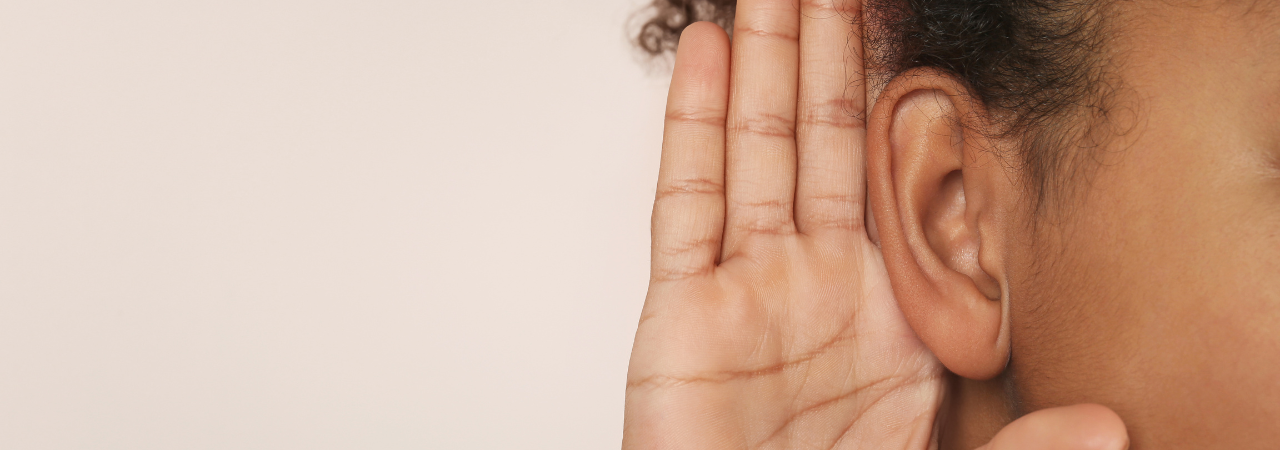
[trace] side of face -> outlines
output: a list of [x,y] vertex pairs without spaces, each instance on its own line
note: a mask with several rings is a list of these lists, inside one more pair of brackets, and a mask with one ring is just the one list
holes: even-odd
[[1268,448],[1280,435],[1280,299],[1280,6],[1235,2],[1200,4],[1141,1],[1119,3],[1111,51],[1116,55],[1115,75],[1124,82],[1113,103],[1131,114],[1125,127],[1096,150],[1071,196],[1037,210],[1030,204],[1018,166],[999,160],[1015,144],[948,125],[986,114],[965,98],[963,88],[945,74],[928,74],[889,84],[869,120],[868,168],[872,208],[899,303],[917,333],[955,374],[974,379],[1002,378],[1012,387],[1009,402],[1022,412],[1077,403],[1102,403],[1117,411],[1129,426],[1134,448]]
[[1117,101],[1133,105],[1138,120],[1129,132],[1113,138],[1099,155],[1086,187],[1059,211],[1061,221],[1042,221],[1040,230],[1023,230],[1021,238],[1035,245],[1009,248],[1012,266],[1028,270],[1010,270],[1013,357],[1010,370],[1025,409],[1086,402],[1104,402],[1129,421],[1135,444],[1159,448],[1264,448],[1280,438],[1280,288],[1280,108],[1280,22],[1244,5],[1172,6],[1162,2],[1128,2],[1118,8],[1126,27],[1114,40],[1124,86]]

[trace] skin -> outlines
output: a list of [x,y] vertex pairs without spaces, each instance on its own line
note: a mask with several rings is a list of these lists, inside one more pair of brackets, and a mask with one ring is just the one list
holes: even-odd
[[1280,86],[1280,19],[1269,2],[1116,2],[1107,50],[1117,88],[1111,102],[1113,114],[1098,147],[1073,171],[1069,191],[1055,193],[1050,204],[1039,209],[1026,200],[1027,176],[1007,159],[1017,150],[1017,141],[990,137],[991,114],[973,101],[961,83],[946,74],[924,70],[893,80],[879,99],[869,125],[868,164],[871,197],[895,294],[911,327],[948,368],[967,379],[956,381],[951,416],[976,418],[952,421],[951,448],[967,448],[1009,417],[1046,408],[1092,401],[1114,409],[1128,426],[1133,448],[1272,448],[1280,434],[1280,290]]
[[1271,13],[1244,12],[1248,5],[1134,1],[1115,7],[1124,28],[1107,42],[1123,87],[1115,98],[1131,108],[1124,134],[1110,138],[1072,191],[1041,211],[1028,202],[1025,174],[1007,159],[1018,143],[980,132],[993,118],[952,76],[924,69],[897,77],[875,96],[847,88],[845,75],[862,70],[853,29],[828,2],[740,0],[733,46],[714,24],[697,24],[684,31],[673,76],[654,214],[651,281],[629,369],[623,448],[930,448],[1035,448],[1120,449],[1130,444],[1121,419],[1129,426],[1134,448],[1263,448],[1277,439],[1280,365],[1280,163],[1280,29]]
[[[844,74],[861,71],[861,60],[843,55],[855,30],[842,18],[858,10],[834,11],[824,2],[805,3],[800,10],[786,0],[746,0],[740,3],[733,51],[724,32],[710,23],[695,24],[683,33],[669,96],[662,164],[654,210],[651,284],[638,330],[628,377],[624,448],[930,448],[936,440],[936,419],[946,391],[945,370],[912,332],[897,307],[880,252],[866,232],[864,158],[866,126],[849,113],[865,111],[865,92],[847,89]],[[1006,429],[990,448],[1069,448],[1111,450],[1124,447],[1124,427],[1110,411],[1092,404],[1033,413]]]
[[732,52],[725,32],[710,23],[695,24],[683,34],[668,99],[662,160],[654,209],[651,282],[637,333],[628,376],[624,448],[773,448],[822,447],[927,448],[943,392],[942,367],[912,333],[898,310],[876,247],[870,242],[863,225],[865,186],[862,167],[865,127],[848,112],[865,109],[864,94],[847,92],[844,75],[860,70],[861,61],[842,56],[854,31],[827,2],[806,2],[800,11],[790,0],[747,0],[739,3]]
[[1129,425],[1135,448],[1272,448],[1280,438],[1280,295],[1280,93],[1280,15],[1275,2],[1122,2],[1117,13],[1125,25],[1114,41],[1125,86],[1118,100],[1136,110],[1133,131],[1112,140],[1088,187],[1069,201],[1060,226],[1014,230],[1012,238],[1037,245],[1006,251],[1011,267],[1039,267],[1009,273],[1014,360],[1010,370],[1024,411],[1081,402],[1098,402],[1117,410]]

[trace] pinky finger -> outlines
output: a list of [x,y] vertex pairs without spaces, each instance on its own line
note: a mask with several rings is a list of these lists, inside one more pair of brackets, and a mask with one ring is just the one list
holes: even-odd
[[718,25],[700,21],[685,29],[680,40],[667,104],[660,171],[653,213],[651,277],[653,281],[669,281],[712,272],[720,251],[725,211],[724,184],[725,133],[729,82],[729,44],[727,35]]

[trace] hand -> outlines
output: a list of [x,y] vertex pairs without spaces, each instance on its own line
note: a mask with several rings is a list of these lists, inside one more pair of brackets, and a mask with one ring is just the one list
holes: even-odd
[[1082,404],[1070,406],[1038,410],[1019,418],[1005,427],[987,444],[977,450],[1127,450],[1129,442],[1125,425],[1115,413],[1104,406],[1093,404]]
[[783,0],[740,0],[732,52],[726,34],[714,24],[698,23],[683,31],[668,101],[661,168],[654,210],[651,282],[633,350],[628,380],[624,448],[928,448],[943,390],[941,365],[917,339],[897,308],[878,248],[869,240],[864,221],[865,90],[861,84],[848,84],[862,73],[861,46],[852,24],[860,14],[856,0]]
[[[634,346],[627,384],[624,448],[862,448],[923,449],[935,447],[935,421],[943,394],[942,367],[913,334],[898,310],[878,248],[869,240],[864,219],[864,161],[866,92],[861,84],[848,84],[862,74],[861,44],[851,19],[860,16],[858,0],[804,0],[798,9],[792,0],[739,0],[732,54],[726,33],[711,23],[698,23],[685,30],[680,43],[668,102],[661,170],[654,210],[651,282]],[[1111,411],[1093,404],[1033,412],[1002,430],[984,450],[1117,450],[1128,444],[1122,423]]]

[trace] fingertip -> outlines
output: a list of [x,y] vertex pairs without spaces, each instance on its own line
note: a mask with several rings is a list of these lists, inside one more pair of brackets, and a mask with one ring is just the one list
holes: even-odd
[[1065,407],[1077,423],[1079,432],[1079,450],[1125,450],[1130,446],[1126,428],[1121,418],[1111,409],[1099,404],[1082,404]]
[[708,108],[715,110],[723,110],[727,105],[730,63],[729,58],[729,43],[725,32],[716,24],[709,22],[698,22],[689,26],[682,32],[679,45],[677,49],[668,108],[676,108],[688,113],[688,109],[701,110]]
[[[717,61],[722,58],[727,60],[727,55],[729,47],[729,42],[727,34],[720,26],[710,22],[703,21],[692,24],[685,28],[681,34],[677,51],[677,59],[683,59],[685,63],[696,63],[704,61]],[[681,58],[682,54],[687,58]]]
[[1069,406],[1039,410],[1022,417],[1005,427],[982,449],[991,450],[1126,450],[1129,446],[1127,431],[1121,418],[1109,408],[1096,404],[1081,404]]
[[689,25],[682,31],[679,43],[684,44],[687,39],[718,39],[722,37],[727,41],[727,33],[718,25],[712,22],[706,21],[700,21]]

